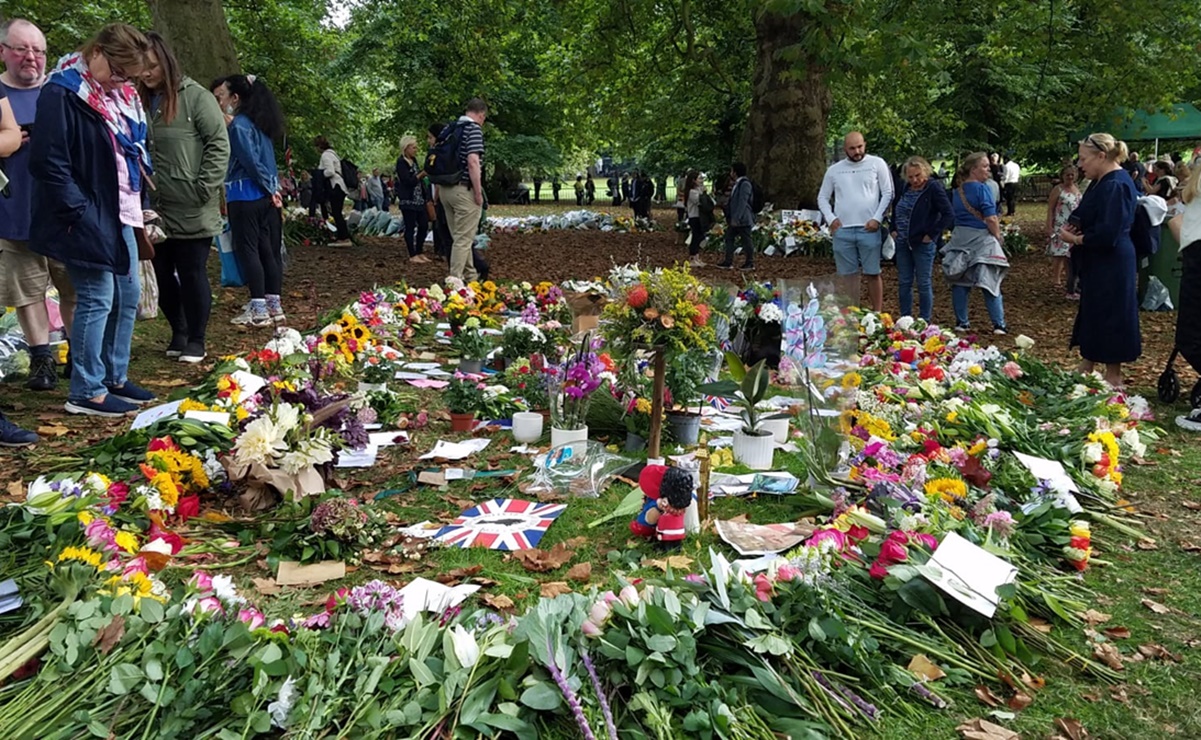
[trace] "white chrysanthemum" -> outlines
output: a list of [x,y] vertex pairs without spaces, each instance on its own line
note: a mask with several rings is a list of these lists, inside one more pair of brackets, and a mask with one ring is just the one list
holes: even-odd
[[223,574],[212,576],[211,582],[214,593],[218,599],[227,604],[238,604],[245,603],[245,599],[239,595],[233,581],[232,577],[228,575]]
[[281,687],[276,700],[269,703],[267,709],[273,725],[280,728],[286,728],[288,716],[297,697],[296,686],[296,679],[289,675]]
[[287,451],[288,447],[285,438],[285,433],[268,414],[250,422],[245,428],[235,444],[235,461],[241,465],[249,465],[257,463],[270,466],[279,455]]
[[306,439],[298,443],[295,449],[288,452],[279,459],[279,467],[288,474],[294,475],[305,469],[333,461],[333,452],[328,442],[322,439]]
[[781,308],[774,303],[766,303],[761,306],[759,312],[759,319],[767,323],[779,323],[784,319],[784,314]]

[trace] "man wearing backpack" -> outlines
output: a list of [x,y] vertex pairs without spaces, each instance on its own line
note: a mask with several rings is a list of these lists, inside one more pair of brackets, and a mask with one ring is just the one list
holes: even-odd
[[[460,170],[457,182],[440,186],[439,197],[445,209],[453,241],[450,262],[450,276],[469,282],[479,277],[472,260],[472,246],[479,226],[484,200],[482,181],[484,146],[482,127],[487,115],[487,105],[481,98],[473,98],[465,105],[465,113],[453,125],[456,130],[450,135],[455,136],[457,153],[446,151],[450,146],[444,147],[443,158],[455,153],[454,161]],[[435,165],[431,173],[443,169]],[[452,164],[444,161],[444,167]]]
[[734,255],[740,240],[745,258],[741,270],[753,270],[753,248],[751,238],[751,230],[754,223],[753,196],[754,186],[747,177],[747,166],[741,162],[736,162],[731,166],[730,175],[734,182],[725,211],[727,218],[727,229],[725,235],[725,257],[718,267],[728,269],[733,268]]

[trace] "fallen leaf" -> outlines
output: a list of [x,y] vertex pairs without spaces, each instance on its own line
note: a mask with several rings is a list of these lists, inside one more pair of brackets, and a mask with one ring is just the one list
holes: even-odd
[[1189,501],[1181,501],[1182,505],[1186,508],[1192,510],[1201,510],[1201,502]]
[[591,562],[582,562],[571,567],[566,574],[566,578],[571,581],[586,582],[590,580],[592,572],[592,566]]
[[590,541],[586,536],[577,536],[564,541],[564,546],[570,549],[575,549],[585,545]]
[[1110,697],[1111,699],[1120,703],[1126,703],[1130,700],[1124,687],[1120,686],[1115,686],[1110,689]]
[[1083,620],[1088,624],[1093,625],[1101,624],[1107,622],[1111,619],[1111,615],[1100,612],[1092,609],[1089,609],[1080,615]]
[[385,564],[368,564],[368,567],[392,575],[397,575],[415,572],[418,570],[418,564],[411,561],[393,562]]
[[1180,544],[1181,550],[1185,552],[1201,552],[1201,546],[1198,545],[1189,541],[1182,541]]
[[1053,626],[1047,621],[1039,617],[1030,617],[1029,622],[1030,626],[1037,631],[1046,634],[1052,633]]
[[1086,740],[1089,736],[1087,731],[1078,720],[1067,718],[1059,718],[1055,720],[1055,726],[1070,740]]
[[980,718],[976,718],[963,723],[956,728],[965,740],[1020,740],[1020,735],[1008,729]]
[[1127,627],[1118,627],[1106,628],[1103,632],[1108,637],[1112,639],[1127,639],[1131,636],[1131,632]]
[[549,582],[541,584],[541,594],[543,598],[553,598],[560,595],[572,593],[571,587],[566,582]]
[[1010,709],[1016,712],[1021,711],[1028,707],[1033,701],[1032,697],[1027,694],[1019,692],[1008,700],[1007,705]]
[[1094,693],[1085,693],[1081,695],[1081,698],[1085,700],[1093,703],[1097,702],[1101,700],[1100,696]]
[[657,567],[665,572],[670,568],[674,570],[688,569],[694,561],[690,557],[682,555],[672,555],[662,559],[647,559],[642,562],[643,567]]
[[1160,614],[1165,614],[1170,613],[1171,609],[1168,607],[1162,604],[1149,599],[1142,599],[1141,604],[1155,613]]
[[281,593],[281,589],[274,579],[256,578],[251,578],[252,582],[256,591],[262,595],[276,595]]
[[933,681],[945,677],[945,672],[931,661],[923,654],[918,654],[913,656],[906,669],[924,681]]
[[1042,676],[1032,677],[1029,674],[1023,673],[1021,678],[1023,683],[1032,690],[1038,691],[1046,687],[1046,681]]
[[69,433],[70,429],[68,427],[57,424],[47,424],[45,425],[41,425],[36,428],[37,433],[44,436],[53,437],[62,436]]
[[1148,551],[1160,549],[1154,540],[1146,539],[1140,539],[1136,545],[1137,549]]
[[1104,643],[1093,646],[1093,654],[1095,658],[1104,663],[1114,670],[1124,670],[1124,665],[1121,655],[1115,646],[1111,643]]
[[534,572],[545,572],[557,569],[567,563],[574,555],[574,551],[568,550],[563,542],[555,544],[550,550],[543,550],[535,548],[515,551],[509,557],[516,560],[527,570]]
[[1144,588],[1143,592],[1149,595],[1158,596],[1166,595],[1170,591],[1166,588]]
[[106,625],[98,630],[93,640],[93,644],[101,654],[107,654],[118,644],[124,635],[124,629],[125,621],[123,615],[115,615],[111,621]]
[[485,604],[494,609],[499,610],[506,610],[513,609],[515,605],[514,601],[509,597],[502,594],[498,595],[488,594],[484,594],[482,600]]
[[207,510],[201,514],[200,518],[201,520],[213,523],[225,523],[233,521],[232,517],[224,513],[213,510]]
[[16,480],[8,483],[6,488],[7,494],[15,498],[24,498],[27,489],[21,480]]
[[1179,663],[1183,659],[1180,655],[1172,653],[1162,646],[1157,644],[1139,645],[1139,653],[1144,656],[1151,659],[1159,659]]
[[462,580],[475,575],[483,570],[483,565],[478,565],[454,569],[436,576],[435,580],[444,585],[454,585]]
[[1002,705],[1002,700],[993,693],[990,688],[984,685],[977,685],[974,690],[975,694],[980,701],[990,707],[997,707]]

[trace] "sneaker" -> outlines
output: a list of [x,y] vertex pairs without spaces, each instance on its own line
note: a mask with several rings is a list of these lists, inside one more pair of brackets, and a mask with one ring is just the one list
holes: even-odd
[[273,322],[270,316],[265,310],[261,312],[255,312],[250,309],[246,309],[231,320],[231,324],[258,327],[265,327],[272,326]]
[[739,269],[743,271],[754,270],[754,264],[749,262],[742,265]]
[[715,266],[720,269],[733,269],[734,265],[731,263],[722,261]]
[[117,418],[125,416],[136,411],[138,407],[119,398],[114,393],[109,393],[103,402],[98,403],[90,400],[84,400],[76,401],[68,400],[64,407],[68,413],[102,417]]
[[115,396],[123,401],[137,405],[143,405],[153,401],[157,398],[155,394],[127,380],[124,384],[119,387],[115,386],[107,386],[110,395]]
[[268,314],[271,321],[275,326],[282,326],[286,324],[286,314],[281,310],[277,312],[269,312]]
[[690,266],[698,268],[702,268],[706,266],[706,263],[698,256],[694,257],[690,260]]
[[999,336],[1003,336],[1007,335],[1007,327],[1001,326],[997,326],[999,327],[994,327],[993,334]]
[[1201,432],[1201,408],[1195,408],[1188,414],[1175,417],[1177,426],[1185,430],[1195,432]]
[[187,344],[187,337],[180,335],[174,335],[165,352],[165,356],[169,358],[175,358],[180,356]]
[[194,364],[202,362],[206,356],[204,344],[201,342],[188,342],[185,348],[179,356],[179,361],[185,363]]
[[26,384],[29,389],[36,391],[51,391],[56,388],[58,379],[57,368],[53,358],[48,356],[33,358],[29,373],[29,377]]
[[33,445],[41,440],[37,433],[18,427],[0,412],[0,446],[7,447],[21,447]]
[[959,324],[955,326],[954,331],[958,333],[965,333],[970,331],[970,325],[966,324]]

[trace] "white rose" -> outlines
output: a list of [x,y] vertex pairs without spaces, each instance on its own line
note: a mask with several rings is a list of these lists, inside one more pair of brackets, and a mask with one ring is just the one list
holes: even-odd
[[896,328],[902,331],[908,331],[913,325],[915,321],[912,316],[904,316],[897,320],[895,324]]
[[1023,334],[1015,338],[1015,344],[1019,349],[1026,350],[1032,348],[1035,344],[1035,340]]

